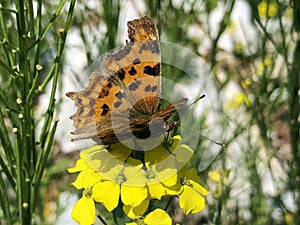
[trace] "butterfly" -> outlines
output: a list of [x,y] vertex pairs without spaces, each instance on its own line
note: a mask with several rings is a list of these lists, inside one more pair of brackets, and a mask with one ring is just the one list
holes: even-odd
[[74,100],[77,111],[71,118],[76,130],[70,133],[78,136],[72,140],[92,138],[92,139],[105,145],[108,145],[132,138],[144,139],[158,136],[171,129],[173,126],[168,126],[167,121],[174,112],[188,101],[185,98],[160,110],[162,98],[161,77],[161,58],[158,32],[153,20],[147,16],[127,22],[129,40],[126,45],[115,52],[105,54],[101,62],[106,75],[94,71],[89,79],[89,83],[87,87],[81,91],[77,92],[70,92],[65,95]]

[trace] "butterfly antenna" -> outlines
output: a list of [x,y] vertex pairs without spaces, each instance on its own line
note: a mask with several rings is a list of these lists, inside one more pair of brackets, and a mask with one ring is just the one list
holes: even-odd
[[[168,122],[166,130],[168,135],[167,137],[169,136],[169,132],[175,128],[175,127],[180,126],[182,128],[186,128],[182,126],[179,121],[169,121],[169,124]],[[224,143],[213,140],[201,134],[197,131],[198,134],[203,138],[213,143],[222,147],[223,148],[227,147],[226,146]],[[198,101],[204,98],[205,96],[205,94],[202,95],[198,98],[195,100],[184,109],[184,111],[186,110]]]
[[[226,144],[224,144],[224,143],[213,140],[199,133],[201,132],[197,131],[198,135],[202,137],[202,138],[207,140],[213,143],[222,147],[223,148],[227,147],[226,146]],[[182,128],[186,128],[184,127],[180,124],[176,125],[181,127]]]
[[224,143],[213,140],[207,137],[200,134],[199,134],[201,137],[213,143],[222,147],[223,148],[227,147],[226,146]]
[[197,102],[205,97],[205,94],[202,95],[191,103],[191,104],[186,107],[187,108],[191,107],[193,105]]
[[183,107],[180,109],[178,110],[181,112],[185,112],[187,110],[198,101],[206,96],[205,95],[204,93],[203,95],[202,95],[198,98],[192,102],[192,103],[185,107]]

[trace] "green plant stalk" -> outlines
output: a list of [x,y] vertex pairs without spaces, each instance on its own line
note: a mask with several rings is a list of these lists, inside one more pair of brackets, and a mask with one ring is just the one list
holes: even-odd
[[[8,181],[12,187],[15,187],[16,184],[13,178],[13,176],[14,178],[13,173],[5,163],[4,159],[1,156],[0,159],[1,172],[5,174],[8,180]],[[3,179],[3,177],[0,178]]]
[[[218,33],[216,37],[213,41],[211,51],[211,60],[210,58],[211,66],[211,70],[213,69],[216,63],[216,59],[217,47],[219,40],[221,36],[224,32],[226,29],[227,25],[228,25],[231,14],[232,11],[235,3],[235,1],[228,0],[227,2],[229,7],[226,11],[224,16],[223,19],[220,24],[220,28]],[[220,83],[219,80],[218,83]],[[215,78],[217,78],[216,76]]]
[[[33,44],[28,47],[28,50],[32,49],[35,46],[44,39],[49,30],[53,25],[53,24],[58,16],[59,15],[60,15],[62,9],[66,2],[66,0],[62,0],[59,4],[57,8],[47,24],[47,25],[43,31],[42,32],[40,36],[36,36],[36,40]],[[40,20],[36,20],[38,21],[36,22],[40,24],[41,16],[40,14],[39,19]],[[40,4],[39,2],[40,6],[42,4],[39,0]],[[41,8],[40,11],[39,13],[41,13]]]
[[12,218],[10,210],[10,206],[8,196],[7,190],[2,176],[0,176],[0,193],[2,197],[0,198],[2,209],[3,207],[3,212],[6,219],[6,224],[8,225],[12,225]]
[[217,204],[217,215],[215,219],[215,225],[219,225],[222,224],[222,213],[223,203],[220,199]]
[[33,100],[32,102],[34,95],[35,97],[36,91],[38,84],[41,74],[41,72],[40,71],[36,71],[36,73],[35,77],[33,81],[33,85],[32,85],[30,90],[27,96],[26,100],[26,104],[29,104],[31,107]]
[[293,9],[294,25],[293,23],[295,30],[295,31],[300,32],[300,2],[296,0],[292,0],[291,3],[292,7],[293,5]]
[[[1,37],[4,38],[6,40],[8,40],[8,37],[7,28],[4,22],[3,13],[2,14],[3,10],[3,7],[0,11],[0,21]],[[1,41],[3,41],[2,39]]]
[[[14,153],[14,149],[11,141],[9,137],[9,132],[2,115],[4,115],[0,106],[0,116],[1,114],[0,121],[0,137],[3,148],[6,158],[6,160],[2,160],[2,157],[1,159],[3,162],[2,169],[5,171],[11,171],[8,173],[6,173],[8,179],[13,187],[15,187],[15,183],[14,178],[16,175],[14,168],[16,165],[16,157]],[[16,123],[14,121],[14,116],[11,110],[8,109],[8,105],[7,98],[6,94],[0,89],[0,98],[4,104],[6,108],[6,112],[8,117],[11,121],[11,123],[12,127],[16,127]],[[3,163],[7,160],[8,164],[9,165],[7,165]]]
[[2,66],[2,68],[3,68],[10,74],[14,77],[18,76],[17,75],[16,71],[11,68],[11,67],[6,64],[1,60],[0,61],[0,66]]
[[[57,84],[59,69],[61,65],[62,53],[64,48],[67,31],[69,29],[74,9],[75,0],[71,1],[70,8],[64,31],[59,41],[58,51],[58,55],[55,60],[53,70],[50,75],[50,81],[53,77],[53,82],[50,101],[45,121],[48,127],[45,141],[43,144],[47,143],[44,152],[42,149],[41,163],[37,163],[34,155],[36,151],[35,140],[34,112],[32,109],[32,104],[38,92],[35,92],[41,73],[34,68],[35,76],[30,72],[30,62],[28,58],[28,51],[27,38],[33,37],[34,33],[34,17],[32,1],[28,0],[27,7],[25,11],[25,2],[22,0],[16,2],[16,15],[19,46],[18,58],[20,73],[14,70],[12,65],[15,65],[15,60],[10,49],[4,46],[9,65],[0,60],[0,64],[7,72],[15,77],[15,82],[19,88],[17,91],[17,95],[23,102],[18,109],[14,113],[22,112],[24,117],[21,119],[12,114],[10,109],[8,112],[8,116],[11,122],[12,126],[18,129],[14,137],[15,141],[16,151],[13,150],[8,135],[7,129],[2,117],[1,126],[1,142],[5,143],[5,147],[10,146],[11,150],[7,155],[8,161],[12,168],[16,168],[16,176],[13,175],[1,158],[2,168],[13,188],[14,176],[16,180],[16,191],[17,199],[19,224],[23,224],[30,225],[32,222],[32,218],[34,211],[36,195],[41,181],[46,162],[52,148],[57,121],[50,130],[51,121],[54,111],[55,95]],[[54,15],[40,37],[41,27],[41,9],[42,1],[40,0],[38,9],[37,22],[37,30],[34,66],[39,62],[40,52],[40,40],[43,39],[57,17],[61,12],[66,1],[61,1]],[[26,29],[27,17],[26,13],[29,13],[30,32],[27,33]],[[33,185],[32,178],[35,174],[39,175],[37,185]],[[1,26],[7,34],[3,20],[2,13],[0,19]],[[1,97],[5,99],[4,104],[10,108],[5,98],[5,93],[1,92]],[[3,195],[6,189],[3,185],[1,192]],[[2,198],[4,207],[8,201]],[[38,164],[40,171],[35,171],[35,167]],[[11,216],[6,222],[11,224]],[[7,152],[9,148],[3,149]]]
[[27,11],[28,9],[29,15],[29,23],[30,37],[33,37],[34,33],[34,13],[32,0],[27,0],[28,6]]
[[46,163],[46,161],[48,158],[52,148],[54,140],[54,136],[57,128],[58,120],[56,120],[50,132],[48,142],[47,140],[47,145],[45,149],[41,149],[40,153],[36,166],[36,170],[34,174],[34,176],[32,180],[32,187],[37,187],[35,188],[31,188],[30,199],[30,213],[33,214],[34,212],[36,201],[37,200],[36,198],[38,190],[39,185],[40,186],[44,170]]
[[[16,14],[19,45],[19,66],[20,72],[18,77],[16,78],[20,88],[21,99],[25,99],[26,93],[26,86],[25,82],[26,82],[25,78],[28,72],[27,63],[27,46],[25,30],[25,20],[26,22],[25,13],[25,7],[24,2],[25,1],[21,0],[16,2],[16,6],[18,13]],[[24,161],[23,156],[28,154],[27,141],[26,137],[24,141],[24,135],[23,137],[19,135],[18,131],[15,136],[16,140],[16,144],[17,152],[16,150],[17,166],[17,178],[16,176],[17,184],[17,195],[19,215],[19,224],[26,224],[30,225],[30,221],[26,220],[26,210],[24,206],[23,208],[23,203],[25,203],[26,196],[25,194],[27,189],[24,177],[23,169]],[[24,117],[25,122],[26,124],[27,119]],[[28,115],[25,112],[25,117]],[[23,131],[26,129],[22,129]]]
[[[55,94],[57,85],[59,69],[61,65],[61,60],[64,47],[66,39],[66,35],[71,23],[71,20],[76,0],[72,0],[70,4],[69,12],[64,30],[61,34],[60,41],[59,39],[58,53],[55,59],[55,62],[53,67],[49,73],[50,73],[47,78],[46,77],[45,81],[51,80],[48,77],[51,77],[53,73],[53,80],[52,89],[49,102],[46,116],[43,128],[42,129],[40,136],[40,142],[42,143],[42,147],[43,149],[43,144],[45,141],[50,128],[51,120],[53,116],[54,105],[55,101]],[[43,87],[47,84],[44,81],[41,87]]]
[[[5,125],[4,121],[2,116],[0,116],[0,137],[2,145],[6,147],[3,148],[5,152],[6,158],[10,166],[10,168],[14,168],[13,167],[15,160],[13,153],[13,149],[8,135],[7,128]],[[2,171],[6,174],[6,176],[10,183],[13,188],[15,186],[15,182],[13,178],[13,173],[5,163],[1,155],[0,159],[0,163]],[[1,107],[0,110],[0,115],[4,115],[2,113]]]
[[97,218],[100,220],[103,225],[107,225],[106,221],[100,216],[102,215],[97,215]]
[[[41,0],[40,0],[38,1],[37,2],[37,7],[36,24],[36,36],[35,40],[38,41],[40,38],[42,26],[42,4]],[[34,52],[35,57],[34,60],[33,71],[37,70],[36,69],[36,65],[38,65],[40,60],[40,46],[38,43],[35,47]],[[32,85],[35,85],[35,89],[34,90],[36,89],[38,83]],[[35,74],[38,76],[41,74]]]
[[[288,65],[289,60],[288,59],[288,52],[286,44],[286,36],[287,36],[285,31],[282,19],[283,15],[282,16],[281,10],[278,10],[279,25],[281,37],[282,39],[282,43],[280,45],[283,51],[282,52],[285,62],[287,70],[289,68]],[[276,0],[277,4],[280,5],[280,4],[279,0]]]
[[300,158],[299,143],[300,139],[299,136],[300,124],[298,120],[300,115],[300,110],[299,95],[298,95],[300,88],[299,80],[300,72],[299,74],[300,68],[299,62],[300,54],[300,39],[297,40],[295,51],[294,49],[293,63],[292,68],[288,76],[289,104],[290,118],[289,129],[291,149],[293,155],[292,166],[290,167],[292,171],[292,178],[291,176],[292,187],[294,190],[295,197],[295,203],[298,207],[298,212],[295,213],[295,224],[300,224],[300,197],[298,196],[300,192]]
[[[3,116],[2,111],[0,107],[0,132],[1,136],[0,137],[2,145],[6,147],[8,149],[4,149],[6,155],[11,156],[10,152],[11,153],[13,152],[13,148],[10,141],[8,134],[7,128],[3,119],[2,114]],[[13,158],[12,157],[8,157],[8,159],[11,163],[13,160]]]
[[120,10],[120,0],[116,0],[118,1],[102,1],[102,5],[104,10],[104,17],[107,27],[111,28],[109,29],[108,29],[105,35],[108,39],[108,43],[107,45],[108,49],[112,49],[115,48],[116,44],[117,31],[118,27]]
[[[270,35],[266,28],[266,26],[264,26],[259,17],[259,15],[255,14],[254,13],[254,18],[257,23],[262,30],[265,36],[271,43],[278,53],[284,57],[284,59],[286,59],[288,58],[287,54],[287,50],[285,45],[285,41],[280,45],[276,43],[277,42],[273,39],[272,35]],[[281,29],[282,38],[284,39],[284,33]],[[280,26],[282,25],[280,21]],[[287,60],[286,62],[288,62]],[[281,46],[282,45],[284,46]]]
[[[5,66],[4,67],[8,66],[9,68],[8,70],[11,71],[11,70],[14,71],[12,74],[15,77],[17,75],[15,71],[14,72],[15,60],[13,54],[13,49],[15,52],[17,51],[15,47],[8,41],[7,27],[4,25],[3,14],[2,16],[2,12],[0,9],[0,29],[2,33],[1,33],[4,37],[2,41],[1,39],[1,43],[3,47],[5,54],[6,58],[7,56],[8,65],[5,63],[1,61],[1,66]],[[7,70],[7,68],[5,69]]]
[[[33,178],[33,186],[38,187],[40,185],[47,158],[48,158],[53,143],[55,131],[56,131],[58,121],[55,121],[54,125],[49,134],[52,117],[53,118],[55,99],[55,94],[56,92],[59,73],[59,69],[61,65],[62,57],[68,30],[69,30],[74,10],[76,0],[72,0],[69,7],[67,20],[65,25],[64,30],[61,34],[59,41],[58,49],[58,53],[54,63],[53,70],[49,71],[51,76],[53,73],[53,80],[51,94],[44,125],[41,132],[40,140],[42,149],[39,153],[38,160],[36,166],[36,171]],[[34,208],[36,201],[35,197],[36,195],[37,189],[32,189],[31,194],[31,212],[33,213]],[[45,153],[43,150],[46,143],[47,142],[46,148],[45,149]],[[48,142],[46,140],[49,133]],[[62,5],[59,6],[62,7]]]
[[39,86],[38,90],[35,90],[35,92],[36,94],[45,89],[45,88],[51,80],[53,78],[56,66],[56,64],[53,64],[47,76],[44,80]]
[[24,216],[25,214],[23,209],[24,197],[24,192],[26,191],[25,186],[24,178],[23,173],[23,155],[21,151],[22,147],[20,138],[18,134],[14,136],[15,137],[17,149],[16,157],[17,157],[16,165],[17,175],[16,179],[17,181],[17,198],[18,202],[19,218],[19,223],[23,225],[23,224],[27,224],[26,223]]

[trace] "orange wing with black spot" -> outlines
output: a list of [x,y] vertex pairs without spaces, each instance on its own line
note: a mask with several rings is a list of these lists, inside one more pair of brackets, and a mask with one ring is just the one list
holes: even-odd
[[[103,59],[102,64],[103,68],[108,75],[102,75],[98,73],[93,73],[89,80],[89,84],[84,90],[77,92],[70,92],[66,95],[74,100],[77,107],[77,112],[71,118],[74,122],[76,130],[72,133],[79,136],[75,139],[86,138],[100,139],[102,143],[107,144],[115,143],[128,138],[133,134],[139,137],[147,137],[149,134],[149,122],[158,116],[165,121],[176,111],[176,108],[182,106],[186,101],[185,99],[175,104],[159,110],[161,98],[161,63],[159,42],[157,29],[153,21],[149,16],[145,17],[128,22],[128,36],[130,41],[124,47],[113,53],[106,54]],[[158,135],[162,133],[158,131]]]

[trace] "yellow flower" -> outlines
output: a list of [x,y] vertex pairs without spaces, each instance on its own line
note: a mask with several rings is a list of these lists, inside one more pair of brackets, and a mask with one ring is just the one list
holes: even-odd
[[263,61],[261,60],[260,59],[257,63],[256,70],[256,74],[261,76],[262,75],[265,73],[265,69],[272,64],[273,61],[271,57],[266,57]]
[[284,16],[288,19],[292,19],[293,17],[293,11],[292,7],[288,6],[290,7],[287,7],[284,13]]
[[252,83],[252,80],[249,78],[247,78],[241,82],[242,87],[246,90],[247,88],[248,90],[248,85],[249,87]]
[[87,195],[84,194],[82,198],[77,201],[73,208],[72,213],[71,215],[73,219],[81,225],[90,225],[95,223],[96,217],[95,205],[94,200],[90,197],[88,196],[91,195],[87,193]]
[[230,170],[216,171],[218,170],[213,170],[208,173],[208,175],[209,179],[216,184],[215,188],[213,192],[213,196],[217,199],[220,199],[222,196],[224,188],[224,184],[227,185],[229,181]]
[[271,65],[273,61],[271,57],[269,56],[265,58],[264,61],[264,65],[267,66]]
[[68,170],[70,173],[80,172],[77,178],[72,184],[78,189],[84,189],[82,198],[76,203],[73,209],[72,215],[73,219],[81,224],[91,224],[95,219],[96,214],[95,209],[95,202],[100,202],[109,212],[117,207],[122,200],[123,210],[131,219],[137,220],[133,224],[171,224],[171,218],[162,210],[156,210],[143,217],[144,214],[148,207],[150,199],[160,199],[166,195],[179,195],[180,205],[187,214],[199,212],[204,208],[205,199],[202,197],[209,192],[200,184],[200,179],[197,175],[197,170],[192,170],[182,169],[191,159],[193,152],[187,145],[180,144],[181,140],[180,136],[176,136],[158,146],[153,150],[144,153],[143,161],[130,157],[132,150],[119,143],[111,146],[109,151],[103,146],[96,146],[82,151],[75,167]]
[[234,46],[234,49],[235,53],[240,54],[242,54],[245,48],[243,44],[240,42],[236,42]]
[[[126,159],[128,151],[124,147],[125,155],[108,152],[103,146],[97,146],[92,148],[82,151],[82,156],[91,168],[96,171],[102,177],[101,182],[98,182],[93,188],[93,198],[98,202],[102,203],[106,207],[108,211],[111,211],[118,206],[120,195],[122,202],[126,205],[136,206],[138,205],[147,198],[147,188],[145,188],[145,183],[141,182],[140,177],[143,177],[145,172],[142,169],[143,166],[141,161],[131,158]],[[110,150],[114,152],[114,149]]]
[[294,222],[292,214],[288,213],[284,215],[284,219],[287,225],[295,225],[295,222]]
[[256,73],[258,75],[263,75],[265,66],[263,62],[261,61],[260,60],[257,64]]
[[146,181],[150,197],[154,199],[161,199],[162,196],[167,195],[174,195],[179,193],[180,189],[176,189],[177,177],[177,173],[190,159],[194,152],[186,145],[180,144],[181,140],[180,136],[175,136],[170,139],[163,145],[158,146],[156,149],[149,151],[145,153],[145,163],[146,167],[144,169],[146,172]]
[[143,217],[138,218],[135,222],[127,223],[125,224],[128,225],[170,225],[172,224],[172,220],[168,214],[164,211],[161,209],[155,209],[155,210],[146,215],[143,219]]
[[205,200],[203,196],[206,196],[209,192],[208,190],[201,185],[201,181],[198,175],[197,176],[197,171],[194,167],[190,169],[184,168],[178,173],[179,180],[178,185],[182,186],[181,187],[181,191],[179,195],[179,203],[180,207],[184,210],[185,214],[192,214],[197,213],[203,210],[205,206]]
[[245,93],[235,93],[232,100],[227,101],[225,104],[225,108],[226,110],[235,109],[241,107],[242,104],[246,104],[248,107],[251,103],[248,97]]
[[273,2],[269,2],[266,0],[262,0],[258,5],[258,10],[260,18],[265,19],[268,17],[273,17],[277,14],[278,8],[278,4]]
[[221,175],[218,171],[214,170],[210,171],[209,171],[208,175],[209,179],[217,183],[220,183],[221,181]]
[[227,23],[229,24],[226,26],[226,31],[229,33],[233,33],[233,31],[235,31],[237,27],[237,22],[233,20],[231,20]]
[[143,216],[143,215],[148,207],[149,203],[149,200],[144,200],[141,204],[135,207],[133,207],[129,205],[125,205],[123,206],[123,210],[129,218],[133,219],[137,219],[142,216]]
[[84,190],[82,196],[76,203],[73,208],[71,215],[73,219],[81,225],[89,225],[94,223],[96,218],[95,204],[93,199],[92,196],[93,193],[92,188],[95,184],[95,183],[99,182],[101,177],[95,172],[90,169],[88,169],[81,172],[80,172],[76,180],[72,183],[77,189],[81,189],[84,188]]
[[74,173],[82,171],[88,169],[88,164],[84,161],[86,160],[80,159],[76,161],[76,163],[75,167],[71,168],[68,169],[69,174],[70,173]]

